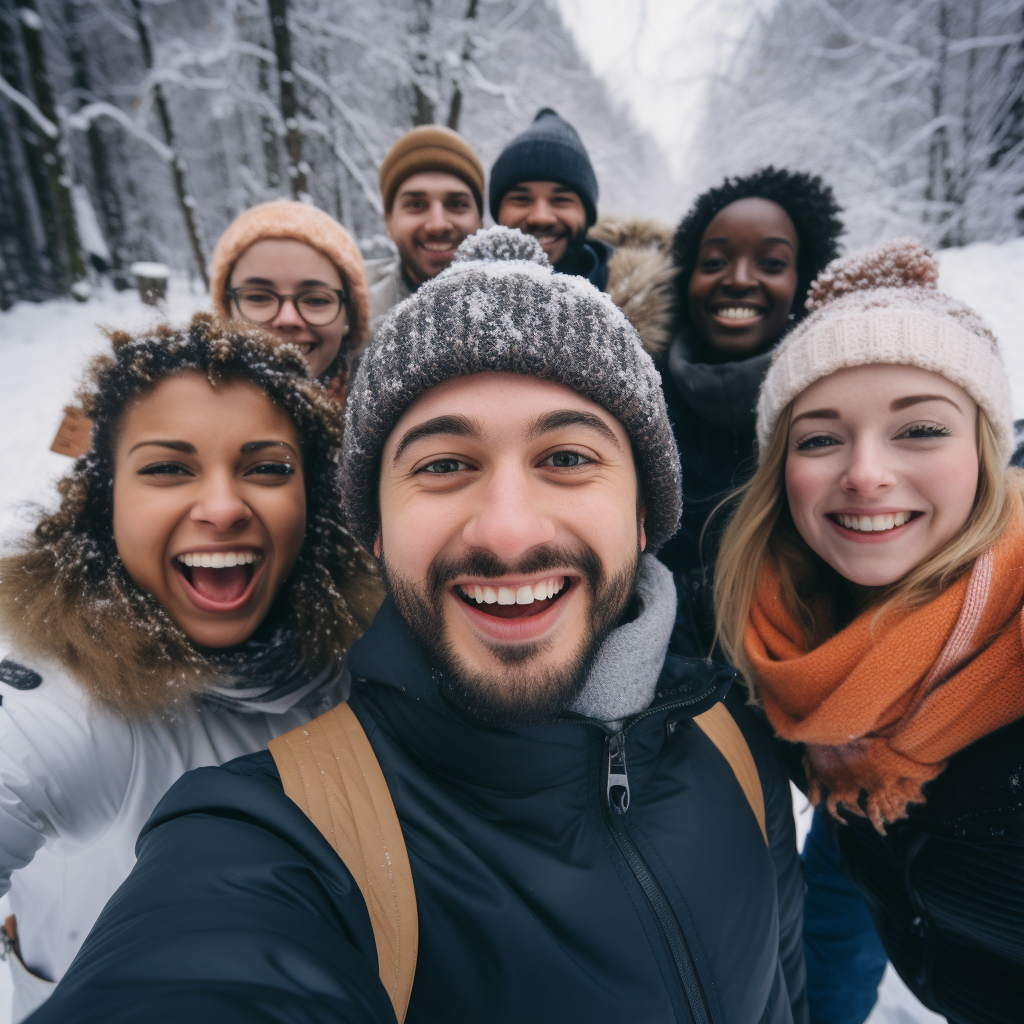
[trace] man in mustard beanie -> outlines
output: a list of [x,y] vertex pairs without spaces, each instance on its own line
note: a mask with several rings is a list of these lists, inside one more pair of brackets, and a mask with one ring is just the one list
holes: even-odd
[[395,244],[399,255],[367,262],[372,320],[378,317],[449,266],[460,243],[482,226],[484,171],[478,156],[459,134],[443,126],[427,125],[412,129],[394,143],[380,166],[379,179],[388,236]]

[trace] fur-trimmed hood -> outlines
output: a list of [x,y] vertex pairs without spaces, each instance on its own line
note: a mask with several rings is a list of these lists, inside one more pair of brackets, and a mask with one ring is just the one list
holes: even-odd
[[604,241],[615,249],[608,263],[607,293],[625,314],[639,333],[645,349],[653,357],[663,355],[669,345],[672,313],[674,268],[670,252],[673,235],[671,228],[656,221],[610,217],[601,217],[588,234],[588,238]]
[[[264,703],[268,711],[319,700],[317,690],[336,686],[344,661],[345,649],[360,629],[339,621],[316,665],[307,660],[302,643],[281,607],[276,606],[248,642],[223,652],[206,652],[193,647],[159,604],[133,584],[117,567],[111,566],[100,588],[75,563],[67,564],[53,549],[38,548],[5,557],[0,564],[0,628],[14,658],[22,655],[60,665],[93,701],[133,720],[173,713],[198,697],[217,705],[252,711]],[[379,601],[379,588],[371,573],[357,572],[347,585],[345,597],[352,607],[371,611]]]
[[[0,629],[14,652],[59,663],[93,700],[131,718],[147,718],[182,705],[214,686],[242,685],[263,695],[296,685],[284,663],[300,663],[311,678],[340,663],[348,646],[369,624],[381,598],[376,566],[344,526],[340,511],[341,487],[335,466],[342,435],[340,410],[326,390],[306,377],[305,364],[293,346],[275,346],[267,337],[198,313],[187,330],[163,326],[138,338],[115,331],[111,355],[97,356],[77,400],[94,425],[92,446],[59,484],[60,507],[41,516],[33,534],[0,560]],[[254,384],[291,418],[301,439],[307,507],[305,542],[263,625],[242,647],[214,653],[195,646],[155,597],[134,582],[118,554],[113,527],[114,453],[118,420],[129,403],[170,375],[185,371],[202,374],[213,387],[223,380],[240,379]]]

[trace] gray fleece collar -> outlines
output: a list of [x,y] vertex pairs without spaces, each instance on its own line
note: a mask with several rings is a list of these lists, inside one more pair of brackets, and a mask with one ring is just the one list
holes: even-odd
[[585,686],[568,710],[602,721],[610,728],[617,729],[625,718],[643,711],[653,702],[675,622],[677,599],[672,573],[651,554],[643,554],[640,559],[636,589],[639,612],[636,618],[614,629],[601,645]]

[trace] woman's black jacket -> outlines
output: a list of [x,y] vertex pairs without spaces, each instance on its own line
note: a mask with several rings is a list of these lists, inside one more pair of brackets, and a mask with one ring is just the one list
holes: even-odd
[[682,527],[659,552],[659,559],[679,578],[713,565],[717,539],[728,517],[721,513],[704,529],[719,502],[732,490],[746,482],[756,467],[755,412],[759,388],[771,362],[771,351],[731,362],[707,363],[691,361],[685,336],[677,334],[659,365],[667,407],[681,461],[683,496]]
[[925,788],[927,803],[911,807],[907,818],[888,826],[886,836],[879,835],[867,820],[850,815],[848,825],[835,825],[833,831],[845,869],[865,897],[886,952],[898,973],[923,1004],[948,1018],[951,1024],[1020,1024],[1024,1019],[1024,719],[982,738],[950,759],[945,771]]
[[[689,719],[723,697],[732,674],[669,653],[652,708],[628,720],[623,731],[630,800],[624,815],[613,814],[608,799],[609,736],[598,723],[575,716],[544,726],[507,731],[480,727],[447,703],[390,599],[349,657],[357,681],[351,702],[383,769],[407,842],[419,910],[419,952],[408,1023],[673,1022],[733,1024],[803,1024],[806,1020],[801,927],[802,887],[788,785],[774,751],[735,694],[725,698],[751,745],[764,790],[770,850],[725,758]],[[393,1012],[380,980],[372,931],[360,890],[329,844],[284,792],[269,753],[186,774],[161,802],[138,842],[138,864],[104,912],[53,997],[31,1019],[34,1024],[205,1022],[394,1022]]]

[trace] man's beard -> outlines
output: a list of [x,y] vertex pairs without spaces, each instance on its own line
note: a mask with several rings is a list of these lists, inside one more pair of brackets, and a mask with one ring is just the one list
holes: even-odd
[[[567,247],[562,259],[567,255],[577,252],[582,248],[586,241],[588,229],[585,225],[575,233],[560,233],[557,238],[567,238]],[[519,229],[525,233],[535,237],[551,234],[551,229],[526,226]]]
[[[425,595],[389,568],[384,551],[381,559],[385,578],[400,611],[415,639],[441,673],[442,692],[455,704],[478,721],[502,728],[539,724],[550,721],[571,704],[583,689],[600,645],[618,621],[634,593],[640,553],[623,571],[608,579],[595,553],[587,547],[577,551],[544,547],[513,565],[484,552],[473,552],[457,561],[439,557],[428,570]],[[582,636],[572,654],[559,667],[530,671],[527,664],[550,647],[552,641],[544,640],[512,644],[486,644],[491,653],[505,668],[492,675],[473,671],[464,664],[447,634],[442,602],[452,580],[462,576],[485,578],[532,575],[549,570],[576,568],[582,576],[578,586],[587,588],[591,602]]]

